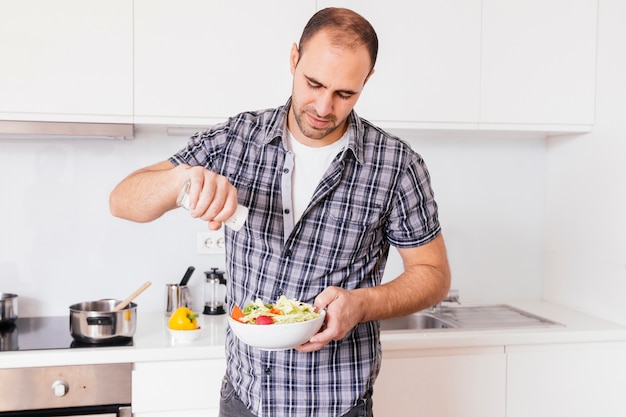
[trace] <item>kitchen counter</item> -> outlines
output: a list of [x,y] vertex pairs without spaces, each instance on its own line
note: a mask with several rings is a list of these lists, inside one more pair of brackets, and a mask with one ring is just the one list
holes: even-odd
[[553,304],[539,301],[535,302],[511,302],[507,304],[525,311],[548,319],[563,325],[561,326],[495,329],[482,329],[472,330],[459,328],[438,330],[412,331],[396,331],[384,332],[381,338],[384,351],[416,349],[433,349],[463,347],[525,345],[542,344],[579,343],[621,341],[626,341],[626,327],[613,323]]
[[[226,316],[201,316],[200,322],[202,334],[199,340],[189,343],[180,343],[172,341],[167,329],[167,318],[161,313],[143,313],[138,310],[137,330],[133,339],[133,346],[60,349],[0,352],[0,368],[8,368],[130,362],[134,363],[159,361],[217,359],[224,357],[224,333],[227,325]],[[481,330],[447,329],[442,330],[396,331],[383,332],[381,338],[384,351],[424,349],[437,349],[471,347],[525,345],[552,343],[570,343],[626,341],[626,327],[595,318],[578,312],[545,302],[522,302],[508,304],[565,325],[550,327],[515,329]]]
[[132,346],[92,347],[0,352],[0,368],[7,368],[72,365],[129,362],[134,363],[138,362],[224,358],[224,351],[225,331],[227,324],[226,316],[207,316],[201,315],[198,322],[202,330],[201,338],[191,343],[173,342],[167,328],[168,318],[162,313],[142,312],[138,309],[137,316],[137,324]]

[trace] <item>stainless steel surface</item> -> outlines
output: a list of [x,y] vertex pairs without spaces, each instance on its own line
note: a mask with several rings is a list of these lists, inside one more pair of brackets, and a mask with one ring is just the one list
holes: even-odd
[[442,300],[442,304],[444,302],[453,302],[458,304],[462,304],[460,302],[460,298],[459,291],[455,289],[450,289],[448,295]]
[[165,312],[166,316],[171,315],[174,311],[180,307],[185,307],[192,308],[192,299],[189,287],[176,284],[166,284],[166,289]]
[[74,366],[0,369],[0,412],[10,411],[91,406],[96,406],[110,404],[131,404],[131,364],[104,364],[102,365],[78,365]]
[[113,299],[103,300],[79,303],[70,306],[70,333],[75,340],[85,343],[110,343],[133,337],[136,329],[137,312],[136,311],[137,305],[131,302],[128,307],[120,311],[116,312],[111,311],[120,301]]
[[404,331],[438,329],[489,329],[522,328],[554,326],[561,326],[561,324],[542,317],[505,304],[497,304],[493,305],[440,307],[435,310],[424,312],[420,312],[406,316],[381,321],[381,331]]
[[446,297],[443,299],[437,304],[432,307],[431,311],[437,312],[435,311],[441,310],[446,303],[455,303],[459,305],[461,304],[460,299],[459,291],[455,289],[450,289]]
[[18,297],[16,294],[6,293],[0,293],[0,325],[14,323],[18,316]]
[[555,326],[560,324],[539,316],[505,304],[490,305],[459,307],[445,307],[437,314],[445,319],[458,323],[458,328],[507,328]]
[[6,325],[0,326],[0,351],[13,351],[18,349],[18,334],[17,327],[13,324]]
[[410,329],[415,330],[438,329],[442,329],[455,328],[454,324],[444,320],[432,314],[419,312],[421,313],[418,313],[381,321],[381,330],[385,331],[402,330],[406,330]]
[[0,121],[0,138],[19,138],[68,137],[105,138],[114,138],[125,139],[132,138],[134,133],[134,128],[132,124],[94,123],[45,122],[41,121]]

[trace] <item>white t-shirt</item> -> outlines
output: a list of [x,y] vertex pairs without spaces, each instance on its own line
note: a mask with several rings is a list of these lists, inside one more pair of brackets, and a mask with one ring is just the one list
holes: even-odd
[[318,185],[324,174],[338,153],[344,149],[348,141],[346,134],[339,140],[329,145],[320,147],[312,147],[304,145],[295,139],[292,134],[288,131],[286,143],[288,150],[292,152],[294,160],[294,168],[292,171],[292,193],[294,224],[298,221],[307,207]]

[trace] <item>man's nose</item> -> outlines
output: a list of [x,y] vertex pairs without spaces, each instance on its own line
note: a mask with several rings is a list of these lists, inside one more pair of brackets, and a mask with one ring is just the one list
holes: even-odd
[[324,117],[332,113],[333,105],[333,100],[332,93],[328,92],[329,93],[324,93],[320,94],[316,100],[315,107],[316,112],[320,117]]

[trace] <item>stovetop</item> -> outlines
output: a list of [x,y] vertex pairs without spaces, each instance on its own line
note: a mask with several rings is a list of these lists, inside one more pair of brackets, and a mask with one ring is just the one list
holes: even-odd
[[69,316],[52,316],[48,317],[40,317],[18,318],[15,324],[0,326],[0,351],[13,351],[18,350],[22,351],[33,350],[59,349],[72,348],[88,348],[110,346],[132,346],[132,340],[116,341],[111,343],[89,344],[75,341],[70,332],[69,320]]

